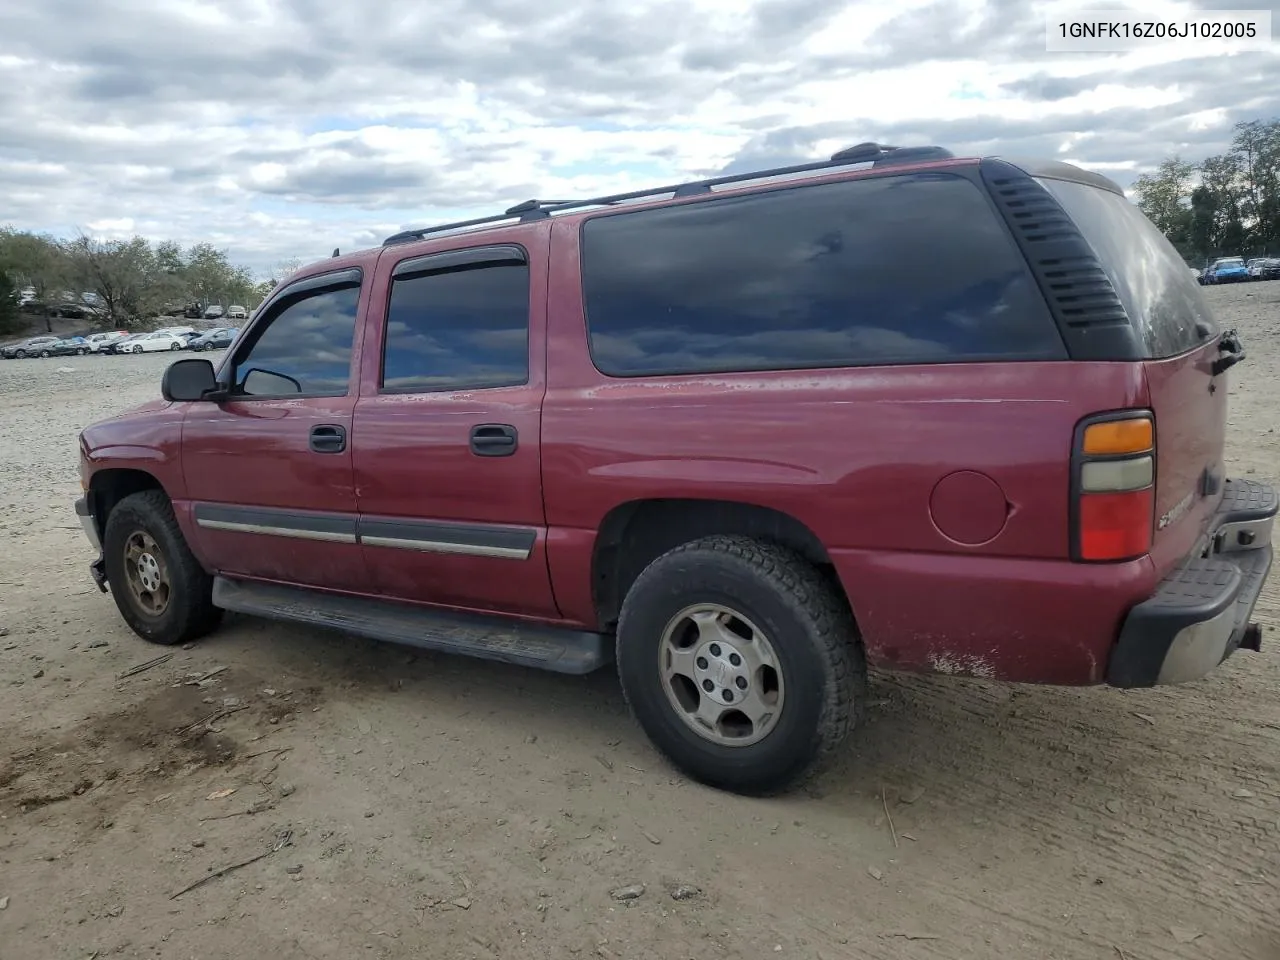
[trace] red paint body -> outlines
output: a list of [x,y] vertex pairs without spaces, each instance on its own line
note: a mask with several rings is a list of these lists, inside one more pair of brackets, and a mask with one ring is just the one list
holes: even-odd
[[[597,629],[592,565],[597,533],[609,512],[628,502],[672,498],[730,501],[773,508],[807,526],[826,549],[850,600],[872,665],[1056,684],[1100,683],[1123,618],[1193,546],[1216,502],[1205,496],[1157,535],[1150,555],[1123,563],[1089,564],[1070,561],[1070,457],[1074,426],[1086,414],[1129,407],[1154,409],[1157,435],[1157,517],[1194,490],[1202,468],[1221,465],[1226,391],[1208,391],[1214,343],[1183,357],[1153,363],[977,363],[618,379],[599,374],[588,355],[579,263],[580,214],[376,249],[315,264],[299,277],[357,264],[365,273],[348,398],[245,403],[157,405],[86,429],[87,472],[121,467],[151,472],[174,500],[183,532],[209,570]],[[528,251],[532,290],[528,385],[457,393],[378,396],[380,352],[390,271],[402,258],[496,243],[518,243]],[[275,506],[384,518],[479,522],[538,530],[528,562],[256,538],[195,527],[189,512],[194,501]],[[476,422],[516,424],[521,444],[515,456],[484,461],[468,453],[467,430]],[[351,434],[347,454],[319,460],[306,452],[308,426],[317,422],[346,424]],[[965,497],[974,497],[974,516],[964,515]]]

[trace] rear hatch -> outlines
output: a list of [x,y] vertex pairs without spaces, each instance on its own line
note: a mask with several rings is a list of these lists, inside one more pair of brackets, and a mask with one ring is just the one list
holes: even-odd
[[1228,389],[1224,377],[1215,373],[1215,363],[1230,356],[1220,351],[1221,332],[1201,288],[1174,247],[1139,209],[1120,195],[1083,183],[1046,178],[1040,181],[1062,205],[1098,255],[1145,346],[1147,358],[1143,363],[1150,404],[1156,420],[1155,527],[1151,557],[1164,574],[1197,545],[1222,497]]

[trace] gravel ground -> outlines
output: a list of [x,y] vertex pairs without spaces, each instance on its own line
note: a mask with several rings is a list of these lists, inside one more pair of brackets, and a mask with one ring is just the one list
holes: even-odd
[[[632,725],[610,673],[577,680],[232,617],[217,634],[142,673],[119,675],[163,652],[135,638],[86,575],[89,553],[70,506],[77,493],[75,434],[87,422],[155,396],[168,355],[0,362],[0,957],[25,960],[97,957],[452,958],[1048,958],[1280,958],[1277,879],[1280,875],[1280,656],[1275,645],[1280,575],[1273,575],[1258,610],[1266,629],[1262,654],[1240,654],[1203,683],[1152,691],[1042,689],[945,678],[875,676],[869,722],[838,767],[807,790],[778,800],[749,800],[707,790],[675,776]],[[1231,373],[1232,471],[1279,479],[1280,282],[1208,290],[1221,318],[1241,329],[1250,359]],[[267,855],[176,897],[185,886],[261,854]],[[214,733],[192,738],[187,728],[213,716]],[[632,884],[645,887],[636,899],[616,899]]]

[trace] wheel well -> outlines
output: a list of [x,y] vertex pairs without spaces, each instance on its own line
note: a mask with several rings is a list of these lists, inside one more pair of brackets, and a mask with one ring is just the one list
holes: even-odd
[[710,535],[744,535],[790,547],[815,564],[833,585],[843,602],[848,602],[825,547],[807,526],[786,513],[765,507],[733,501],[685,499],[632,501],[616,507],[605,516],[596,538],[592,563],[593,593],[600,629],[608,631],[615,627],[623,601],[632,583],[654,559],[676,546]]
[[108,516],[117,504],[126,497],[139,492],[155,489],[163,491],[163,486],[153,475],[141,470],[114,468],[96,472],[90,482],[89,496],[93,514],[100,536],[104,534]]

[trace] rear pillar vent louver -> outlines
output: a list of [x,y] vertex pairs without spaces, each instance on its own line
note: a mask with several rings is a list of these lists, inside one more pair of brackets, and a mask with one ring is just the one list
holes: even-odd
[[1123,304],[1095,252],[1054,197],[1028,173],[1005,161],[990,159],[981,161],[982,176],[996,205],[1022,251],[1044,295],[1073,360],[1141,360],[1142,348]]

